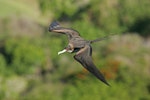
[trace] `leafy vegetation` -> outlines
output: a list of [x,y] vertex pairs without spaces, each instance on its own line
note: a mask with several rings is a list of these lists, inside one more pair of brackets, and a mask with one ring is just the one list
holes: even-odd
[[[149,36],[150,28],[150,13],[149,0],[96,0],[53,0],[14,0],[10,2],[9,0],[1,0],[0,3],[0,72],[0,99],[5,100],[28,100],[32,99],[39,100],[99,100],[103,99],[106,100],[150,100],[150,42]],[[111,34],[117,34],[105,40],[98,43],[93,44],[93,61],[101,71],[111,85],[110,88],[98,80],[92,75],[85,70],[82,66],[73,59],[73,54],[66,53],[59,56],[57,54],[58,51],[63,49],[67,45],[66,36],[48,32],[48,26],[53,20],[57,20],[64,26],[73,28],[80,32],[80,35],[87,39],[95,39],[99,37],[109,36]]]

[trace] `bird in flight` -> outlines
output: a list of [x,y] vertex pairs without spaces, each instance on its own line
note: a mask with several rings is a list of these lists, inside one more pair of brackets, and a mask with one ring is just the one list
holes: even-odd
[[69,41],[68,46],[63,49],[63,50],[58,52],[58,56],[59,55],[66,52],[73,53],[75,53],[74,58],[76,60],[85,68],[95,76],[101,81],[107,85],[109,85],[108,83],[102,74],[96,67],[92,60],[92,49],[91,44],[95,42],[100,41],[106,38],[107,37],[97,39],[95,40],[86,40],[81,37],[77,31],[69,28],[65,28],[60,26],[58,22],[55,21],[51,23],[49,27],[49,32],[54,32],[63,34],[67,35]]

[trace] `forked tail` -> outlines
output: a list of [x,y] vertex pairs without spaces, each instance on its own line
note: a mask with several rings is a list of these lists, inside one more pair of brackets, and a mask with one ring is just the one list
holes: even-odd
[[91,43],[93,43],[97,42],[110,38],[112,36],[116,35],[117,34],[112,34],[109,36],[107,36],[93,40],[88,41]]

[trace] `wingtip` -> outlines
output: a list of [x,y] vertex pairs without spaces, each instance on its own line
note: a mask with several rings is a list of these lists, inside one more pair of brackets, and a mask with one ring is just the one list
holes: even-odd
[[59,26],[59,25],[58,21],[53,21],[49,26],[49,30],[48,28],[49,32],[50,32],[54,29]]
[[105,83],[107,86],[111,86],[109,83],[105,82]]
[[101,80],[105,85],[110,86],[112,86],[105,80]]

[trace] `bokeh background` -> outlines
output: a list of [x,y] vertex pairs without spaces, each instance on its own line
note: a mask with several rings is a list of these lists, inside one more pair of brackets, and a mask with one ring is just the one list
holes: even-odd
[[[0,0],[0,100],[150,100],[150,0]],[[57,52],[63,49],[67,44],[67,37],[62,35],[48,32],[49,25],[53,20],[57,20],[63,26],[73,28],[80,32],[81,36],[87,39],[95,39],[101,37],[108,36],[111,34],[116,34],[116,35],[98,43],[93,44],[93,60],[96,65],[104,75],[108,81],[111,87],[105,85],[88,72],[78,63],[73,58],[73,54],[66,53],[59,56],[58,57]]]

